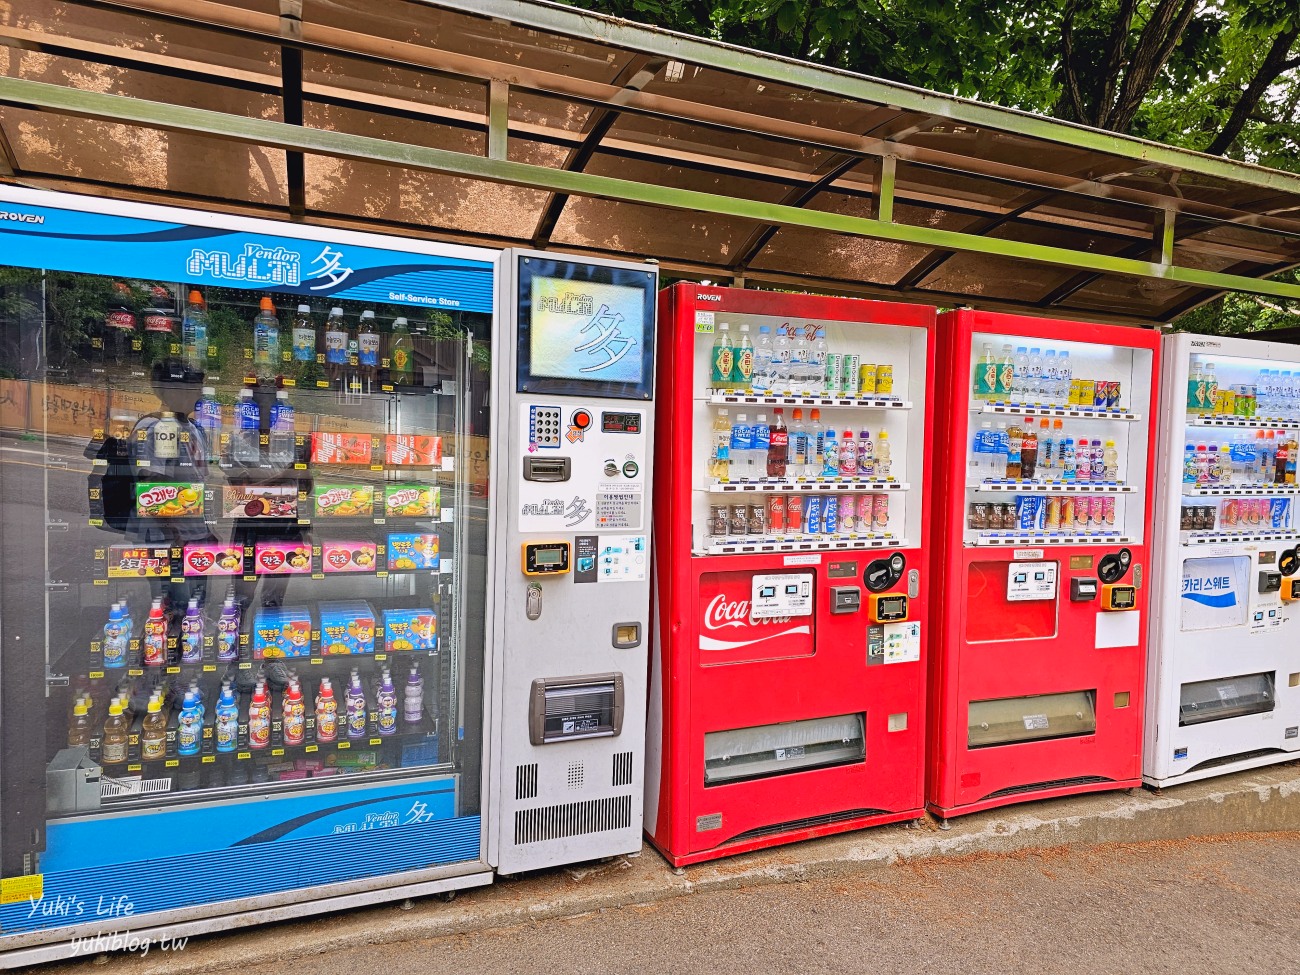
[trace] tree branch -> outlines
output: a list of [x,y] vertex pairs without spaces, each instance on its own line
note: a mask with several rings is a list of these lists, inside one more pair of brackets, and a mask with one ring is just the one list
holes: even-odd
[[1300,35],[1300,23],[1277,35],[1267,54],[1235,104],[1229,117],[1220,131],[1205,150],[1209,154],[1222,155],[1230,148],[1254,112],[1264,94],[1276,78],[1289,69],[1287,64],[1300,64],[1300,58],[1288,60],[1287,56],[1292,46]]
[[1073,30],[1073,22],[1079,6],[1079,0],[1070,0],[1064,9],[1060,31],[1063,51],[1062,66],[1063,80],[1074,122],[1087,122],[1074,59]]
[[1137,0],[1122,0],[1113,28],[1107,42],[1106,56],[1099,90],[1096,94],[1094,111],[1098,120],[1106,116],[1110,110],[1115,98],[1115,94],[1128,49],[1128,40],[1133,18],[1136,12]]
[[1200,0],[1161,0],[1139,37],[1119,91],[1119,95],[1107,118],[1099,124],[1114,131],[1127,131],[1160,71],[1177,45]]

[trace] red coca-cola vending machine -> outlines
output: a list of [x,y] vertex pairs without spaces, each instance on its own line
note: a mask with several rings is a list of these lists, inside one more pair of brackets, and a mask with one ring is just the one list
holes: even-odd
[[940,315],[940,423],[933,447],[938,488],[933,580],[938,592],[931,683],[928,806],[945,818],[1030,799],[1140,785],[1151,522],[1159,335],[1156,331],[961,310]]
[[806,838],[921,816],[923,805],[927,543],[927,458],[936,312],[926,307],[862,300],[714,288],[682,283],[662,292],[655,534],[656,604],[647,747],[646,831],[654,845],[677,866]]

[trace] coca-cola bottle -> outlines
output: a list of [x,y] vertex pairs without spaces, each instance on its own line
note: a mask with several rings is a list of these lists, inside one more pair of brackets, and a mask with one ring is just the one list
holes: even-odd
[[788,458],[788,429],[785,423],[782,408],[775,408],[775,421],[770,428],[770,438],[767,455],[767,477],[772,478],[782,478],[786,477]]

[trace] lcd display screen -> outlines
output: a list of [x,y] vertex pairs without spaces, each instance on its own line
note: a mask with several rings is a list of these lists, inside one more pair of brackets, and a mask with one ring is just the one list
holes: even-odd
[[522,392],[604,396],[618,398],[649,399],[652,387],[656,273],[652,271],[537,257],[520,257],[518,267],[518,390]]

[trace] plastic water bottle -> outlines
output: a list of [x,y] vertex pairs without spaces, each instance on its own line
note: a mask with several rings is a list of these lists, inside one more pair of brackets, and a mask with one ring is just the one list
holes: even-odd
[[880,481],[890,480],[892,468],[892,451],[890,442],[886,430],[880,430],[875,445],[876,479]]
[[196,597],[188,601],[187,609],[181,625],[182,646],[181,659],[183,663],[198,663],[202,661],[205,630],[205,623]]
[[1069,482],[1077,481],[1077,463],[1073,438],[1066,437],[1061,448],[1061,462],[1062,480]]
[[715,419],[712,430],[712,441],[709,464],[709,477],[721,481],[731,479],[730,450],[732,427],[728,410],[720,409]]
[[199,753],[202,737],[201,717],[196,700],[192,692],[187,692],[184,699],[177,730],[177,753],[181,755],[193,755]]
[[1296,420],[1297,412],[1297,392],[1296,381],[1291,371],[1282,371],[1278,388],[1280,393],[1281,407],[1279,415],[1288,420]]
[[423,681],[417,667],[412,666],[406,684],[403,703],[403,722],[408,725],[419,724],[423,717]]
[[762,325],[759,329],[758,338],[754,345],[754,358],[753,362],[752,391],[760,394],[772,392],[774,385],[774,349],[770,326]]
[[728,323],[720,323],[717,328],[710,358],[710,383],[715,388],[730,388],[732,384],[734,353]]
[[201,370],[206,367],[208,352],[208,317],[203,298],[197,290],[190,290],[187,305],[182,321],[182,348],[184,365],[194,370]]
[[1256,380],[1257,390],[1257,411],[1262,417],[1275,417],[1276,398],[1272,371],[1268,369],[1261,369]]
[[1068,405],[1072,386],[1073,374],[1069,351],[1064,350],[1058,355],[1057,370],[1057,387],[1056,404],[1063,406]]
[[751,442],[749,468],[751,472],[748,476],[752,479],[761,480],[768,475],[768,459],[771,446],[771,431],[766,414],[758,414],[755,422],[751,427]]
[[1040,401],[1045,405],[1052,406],[1059,405],[1059,376],[1056,350],[1048,349],[1044,355],[1043,372],[1040,384],[1041,394]]
[[124,622],[125,613],[120,603],[115,602],[111,605],[108,619],[103,630],[102,658],[104,667],[114,669],[126,667],[128,662],[127,655],[129,644],[129,628]]
[[1023,403],[1032,402],[1032,392],[1030,392],[1029,357],[1027,347],[1016,347],[1013,362],[1012,385],[1010,398],[1012,402]]
[[215,461],[219,459],[220,451],[220,437],[223,425],[223,410],[216,398],[215,387],[203,386],[200,399],[195,404],[193,423],[200,431],[205,441],[203,447],[207,461]]
[[839,473],[841,477],[856,477],[858,473],[858,462],[857,445],[852,429],[844,429],[839,446]]
[[309,304],[298,304],[293,321],[291,337],[293,359],[299,363],[316,362],[317,337],[316,327],[311,315],[311,310]]
[[969,465],[972,481],[978,483],[990,477],[989,470],[990,466],[991,446],[990,440],[993,436],[992,425],[990,421],[984,421],[973,436],[971,445],[972,455]]
[[294,459],[295,437],[295,409],[288,399],[287,390],[281,389],[276,391],[276,401],[271,405],[269,443],[269,458],[274,463],[285,465],[292,463]]
[[809,391],[813,396],[820,396],[825,394],[825,373],[827,357],[829,353],[829,346],[825,336],[825,329],[817,328],[812,348]]
[[987,401],[997,399],[996,395],[998,372],[998,364],[994,357],[991,343],[984,343],[979,357],[973,369],[972,390],[972,397],[978,401]]
[[807,477],[810,473],[810,446],[808,433],[803,421],[803,412],[801,408],[794,408],[788,442],[789,446],[787,472],[790,478],[795,479]]
[[280,370],[280,352],[279,323],[272,300],[269,296],[262,296],[260,303],[260,309],[253,321],[253,355],[256,374],[259,379],[272,379]]
[[752,455],[752,430],[746,414],[738,413],[731,429],[729,445],[729,476],[731,480],[751,479],[755,476],[751,469]]
[[240,463],[257,463],[260,459],[260,408],[253,397],[253,390],[246,387],[241,390],[235,407],[237,428],[233,444],[233,460]]
[[1183,471],[1182,482],[1185,484],[1195,486],[1198,480],[1198,469],[1195,445],[1191,443],[1186,443],[1183,462]]
[[772,391],[781,394],[791,389],[793,348],[791,339],[784,327],[777,330],[773,343],[773,380]]
[[1041,349],[1037,348],[1031,348],[1029,357],[1028,370],[1027,390],[1030,398],[1025,402],[1030,403],[1045,403],[1044,390],[1044,361]]

